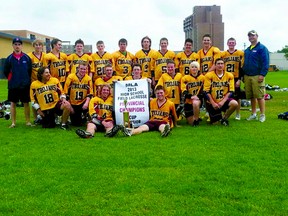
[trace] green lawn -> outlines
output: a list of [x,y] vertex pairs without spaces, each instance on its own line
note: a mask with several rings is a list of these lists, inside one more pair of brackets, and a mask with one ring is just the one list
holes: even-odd
[[[280,215],[288,215],[288,172],[287,121],[277,119],[278,114],[288,110],[288,91],[269,91],[274,97],[267,102],[266,122],[262,123],[257,121],[249,122],[243,119],[251,115],[248,110],[241,111],[242,121],[234,121],[234,114],[231,118],[229,127],[218,125],[210,125],[203,121],[198,128],[187,126],[184,120],[179,123],[182,127],[173,129],[172,134],[165,138],[161,138],[159,133],[151,132],[129,137],[122,136],[107,138],[98,132],[93,139],[85,140],[78,138],[73,127],[69,132],[58,129],[43,129],[39,126],[31,128],[24,126],[23,108],[18,108],[17,128],[9,129],[10,122],[0,118],[0,161],[1,165],[0,176],[0,215],[131,215]],[[288,71],[268,73],[266,83],[288,88]],[[0,99],[4,100],[7,94],[6,81],[0,80]]]

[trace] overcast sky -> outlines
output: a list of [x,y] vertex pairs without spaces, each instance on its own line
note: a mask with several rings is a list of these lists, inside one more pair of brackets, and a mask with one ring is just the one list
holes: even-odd
[[249,45],[247,34],[248,31],[254,29],[258,32],[259,37],[259,41],[266,45],[270,52],[274,52],[281,49],[288,44],[288,16],[287,14],[288,2],[281,0],[179,0],[92,0],[22,0],[6,0],[1,2],[0,11],[0,30],[7,30],[11,29],[22,30],[28,30],[58,38],[64,41],[71,41],[72,45],[79,37],[87,44],[92,44],[94,53],[96,51],[95,42],[102,39],[105,43],[107,51],[112,52],[118,50],[118,41],[121,37],[128,39],[128,45],[127,50],[134,53],[141,48],[140,42],[142,37],[148,35],[152,40],[152,48],[158,49],[159,40],[163,37],[167,37],[169,41],[168,49],[175,50],[182,50],[185,37],[183,30],[183,20],[187,17],[192,14],[194,6],[214,5],[221,6],[221,12],[225,30],[225,41],[230,37],[237,38],[237,49],[244,49],[244,44]]

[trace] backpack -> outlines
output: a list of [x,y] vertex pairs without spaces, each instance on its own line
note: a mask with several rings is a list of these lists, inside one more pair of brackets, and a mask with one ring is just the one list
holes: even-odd
[[288,120],[288,112],[283,112],[285,113],[281,113],[278,115],[278,119]]

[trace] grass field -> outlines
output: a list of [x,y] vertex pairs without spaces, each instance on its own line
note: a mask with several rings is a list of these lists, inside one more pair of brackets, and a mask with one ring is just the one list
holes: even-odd
[[[155,132],[144,133],[136,136],[107,138],[98,132],[93,139],[85,140],[78,138],[73,127],[68,132],[57,129],[43,129],[39,126],[31,128],[24,126],[23,108],[18,108],[17,127],[9,130],[10,122],[0,118],[1,141],[0,160],[1,164],[0,177],[0,215],[128,215],[280,215],[288,215],[288,170],[287,121],[277,119],[278,114],[288,110],[288,91],[270,91],[274,99],[266,101],[267,119],[263,124],[257,121],[250,122],[243,120],[251,114],[245,110],[241,111],[242,121],[236,121],[232,115],[229,128],[219,125],[210,125],[203,121],[197,129],[186,125],[184,120],[179,123],[182,127],[173,129],[172,134],[165,138],[161,138],[159,133]],[[268,73],[266,83],[288,88],[288,71]],[[0,100],[6,100],[6,81],[0,80]]]

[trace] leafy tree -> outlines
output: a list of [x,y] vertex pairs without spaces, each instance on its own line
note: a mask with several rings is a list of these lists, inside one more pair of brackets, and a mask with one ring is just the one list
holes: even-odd
[[288,60],[288,45],[284,45],[286,46],[281,50],[278,50],[277,53],[284,53],[285,58]]

